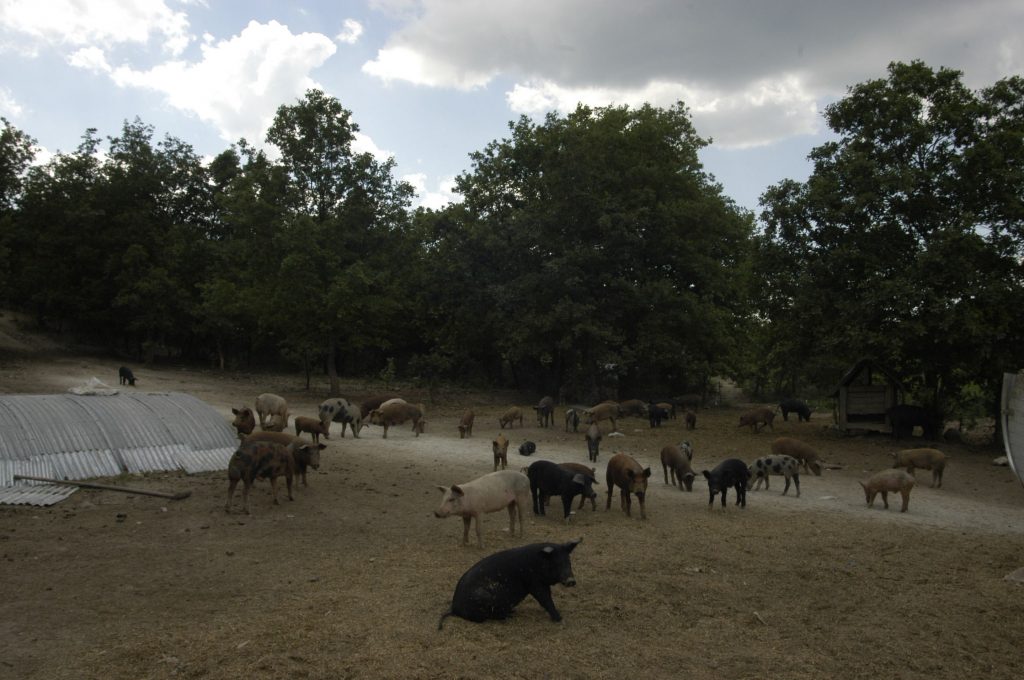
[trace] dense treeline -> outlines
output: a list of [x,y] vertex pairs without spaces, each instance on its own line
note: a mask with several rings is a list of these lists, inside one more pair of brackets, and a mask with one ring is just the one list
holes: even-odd
[[572,113],[510,122],[510,135],[471,155],[469,168],[456,182],[463,201],[439,211],[411,209],[412,189],[394,177],[394,165],[351,150],[356,126],[340,102],[316,90],[280,108],[264,141],[276,150],[272,158],[242,140],[205,165],[187,143],[169,136],[155,141],[153,128],[136,119],[104,143],[89,129],[76,150],[34,165],[32,137],[5,122],[0,135],[0,280],[4,304],[30,312],[44,326],[147,361],[172,356],[241,368],[283,362],[332,376],[394,374],[431,384],[441,380],[509,385],[581,400],[613,395],[650,396],[700,389],[712,375],[734,375],[762,392],[798,393],[831,386],[854,359],[870,355],[888,364],[926,397],[951,409],[967,399],[992,398],[1002,370],[1015,370],[1024,361],[1021,252],[1024,211],[1024,80],[1012,77],[976,93],[963,86],[959,72],[917,64],[893,64],[886,79],[859,84],[825,113],[839,140],[810,151],[815,168],[806,183],[787,181],[766,189],[760,223],[728,199],[697,158],[703,146],[685,107],[580,107]]

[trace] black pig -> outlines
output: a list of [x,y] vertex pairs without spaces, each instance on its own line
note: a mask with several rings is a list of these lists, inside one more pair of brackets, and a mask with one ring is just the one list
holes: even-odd
[[119,384],[123,385],[127,384],[134,387],[136,379],[131,369],[126,366],[121,366],[118,371],[119,377]]
[[737,495],[736,504],[745,508],[747,482],[750,475],[747,465],[741,460],[733,458],[723,461],[710,472],[705,469],[702,473],[708,483],[710,497],[709,505],[713,505],[716,494],[721,492],[721,502],[724,509],[726,505],[726,495],[729,487],[734,487]]
[[515,608],[527,595],[532,595],[548,613],[553,621],[558,622],[562,618],[552,599],[550,586],[558,583],[570,587],[577,584],[571,566],[570,554],[582,539],[563,544],[549,543],[537,543],[495,553],[481,560],[463,574],[456,587],[449,610],[441,615],[438,626],[440,631],[446,617],[454,615],[478,623],[488,619],[507,619]]
[[811,409],[801,399],[784,399],[779,405],[784,421],[788,421],[788,417],[789,413],[796,413],[798,416],[798,422],[805,421],[809,422],[811,413]]
[[527,473],[530,483],[534,513],[545,516],[544,496],[562,496],[564,515],[566,521],[570,517],[573,499],[577,495],[583,494],[584,499],[593,495],[592,485],[595,481],[592,477],[581,473],[568,470],[553,462],[541,460],[535,462],[529,466]]

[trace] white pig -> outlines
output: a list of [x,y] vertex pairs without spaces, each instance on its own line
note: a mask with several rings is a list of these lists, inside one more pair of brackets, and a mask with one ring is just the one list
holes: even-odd
[[443,518],[455,515],[462,517],[464,526],[463,545],[467,545],[471,520],[476,517],[476,530],[479,547],[483,547],[482,535],[480,522],[482,514],[508,509],[510,523],[509,528],[510,535],[514,535],[516,515],[518,515],[521,537],[524,533],[523,508],[532,505],[529,478],[522,473],[510,470],[502,470],[484,475],[469,482],[448,487],[438,486],[444,495],[440,506],[435,512],[436,517]]

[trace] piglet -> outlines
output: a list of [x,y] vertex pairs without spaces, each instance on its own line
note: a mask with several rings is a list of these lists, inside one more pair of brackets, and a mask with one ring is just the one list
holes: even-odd
[[893,468],[905,468],[909,474],[913,475],[915,469],[924,469],[932,471],[932,488],[941,488],[943,473],[947,458],[943,452],[933,448],[917,448],[898,451],[891,454],[894,459]]
[[716,495],[721,492],[721,502],[723,509],[727,503],[727,490],[731,487],[735,488],[737,496],[736,504],[745,508],[746,490],[750,473],[745,462],[739,459],[732,458],[722,462],[711,471],[703,470],[702,474],[707,479],[710,497],[709,506],[712,506]]
[[902,469],[889,469],[877,473],[870,477],[867,482],[859,482],[865,491],[867,506],[872,507],[876,494],[881,493],[884,506],[888,510],[887,492],[899,492],[902,497],[902,505],[901,512],[906,512],[908,508],[910,493],[915,483],[914,477]]
[[548,613],[552,621],[559,622],[562,618],[552,599],[550,586],[560,583],[568,587],[575,586],[576,582],[572,569],[570,555],[582,539],[562,544],[552,543],[537,543],[495,553],[481,560],[463,574],[457,584],[450,608],[439,619],[438,630],[442,629],[445,618],[454,615],[476,623],[491,619],[507,619],[515,608],[527,595],[532,595]]

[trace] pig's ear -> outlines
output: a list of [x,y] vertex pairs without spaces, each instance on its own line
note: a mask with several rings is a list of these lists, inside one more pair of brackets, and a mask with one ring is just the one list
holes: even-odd
[[322,450],[328,447],[325,444],[321,443],[320,443],[317,445],[319,450]]
[[643,469],[643,477],[648,479],[651,475],[651,471],[650,467]]
[[706,478],[710,479],[710,476],[708,471],[707,470],[703,470],[702,473],[702,475]]
[[580,544],[583,540],[581,536],[581,538],[574,541],[571,541],[566,544],[565,545],[567,552],[572,552],[576,546]]
[[233,414],[237,415],[239,414],[239,410],[234,408],[232,408],[231,411]]
[[586,479],[587,479],[584,475],[580,473],[576,473],[573,477],[573,483],[581,485],[585,485]]
[[554,549],[553,547],[549,545],[542,548],[541,553],[545,555],[543,556],[549,557],[554,553]]
[[437,485],[436,488],[440,490],[444,493],[448,491],[448,487]]
[[451,488],[452,493],[456,496],[461,497],[465,494],[464,493],[462,489],[457,485],[452,485]]

